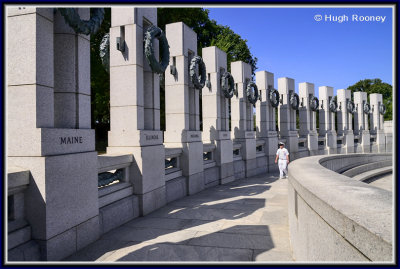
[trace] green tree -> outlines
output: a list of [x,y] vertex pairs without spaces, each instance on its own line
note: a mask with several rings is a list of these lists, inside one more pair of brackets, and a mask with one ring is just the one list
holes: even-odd
[[383,83],[381,79],[375,78],[377,79],[367,79],[361,80],[347,88],[349,90],[353,93],[357,91],[363,91],[367,93],[368,93],[368,100],[369,98],[369,94],[373,93],[377,93],[382,94],[383,102],[385,105],[387,109],[387,111],[384,116],[384,120],[392,120],[392,101],[393,103],[392,96],[393,90],[392,85],[389,84],[384,82]]
[[219,30],[215,38],[211,39],[210,46],[215,46],[227,53],[228,70],[230,71],[230,63],[236,61],[240,60],[247,63],[251,65],[252,69],[253,75],[257,67],[257,58],[252,55],[248,46],[247,45],[247,40],[242,39],[239,35],[235,33],[227,26],[218,26]]
[[91,79],[91,118],[92,126],[95,130],[96,136],[96,150],[100,151],[104,151],[107,144],[107,134],[109,129],[110,113],[110,81],[108,72],[104,69],[99,54],[99,47],[102,39],[107,32],[108,34],[111,23],[111,8],[105,8],[105,16],[100,29],[97,33],[91,36],[90,43]]
[[[253,74],[256,69],[257,58],[253,57],[247,44],[247,40],[242,39],[239,35],[235,33],[227,26],[218,25],[216,21],[209,18],[209,10],[200,8],[157,8],[158,26],[165,31],[165,25],[171,23],[182,21],[197,33],[198,53],[201,56],[202,48],[210,46],[217,46],[228,54],[228,70],[230,70],[230,62],[240,60],[250,64],[252,66]],[[97,150],[104,150],[107,142],[107,131],[109,130],[110,112],[110,106],[109,102],[110,98],[110,86],[109,75],[102,65],[99,53],[99,46],[104,35],[109,32],[111,24],[111,8],[105,9],[105,17],[100,29],[96,34],[91,36],[91,88],[92,96],[91,100],[92,104],[92,126],[96,131],[96,146]],[[165,105],[163,81],[161,81],[161,129],[165,131]]]
[[[240,60],[251,65],[253,76],[257,66],[257,58],[252,55],[248,46],[247,45],[247,40],[242,39],[239,35],[235,33],[227,26],[218,25],[216,21],[209,18],[209,10],[201,8],[157,8],[158,23],[158,27],[164,30],[166,24],[177,22],[183,22],[197,33],[197,51],[198,55],[202,55],[202,48],[212,46],[216,46],[227,53],[227,61],[228,71],[230,71],[230,63],[236,61]],[[165,131],[165,91],[163,81],[161,81],[160,108],[160,121],[161,129]],[[202,115],[202,100],[200,97],[200,115]]]
[[247,40],[243,39],[227,26],[219,25],[216,21],[209,18],[209,10],[201,8],[157,8],[158,26],[165,31],[165,25],[174,22],[183,22],[196,32],[198,41],[198,55],[202,55],[202,48],[210,46],[216,46],[227,53],[228,70],[230,70],[230,64],[231,62],[240,60],[251,65],[253,73],[254,73],[257,67],[257,58],[251,54],[250,49],[247,45]]

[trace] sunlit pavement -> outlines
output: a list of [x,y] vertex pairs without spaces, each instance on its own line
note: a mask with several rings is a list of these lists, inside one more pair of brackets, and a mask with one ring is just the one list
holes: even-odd
[[228,184],[216,186],[205,190],[199,193],[173,202],[146,216],[135,219],[105,234],[97,241],[66,259],[66,261],[86,261],[123,262],[146,261],[256,261],[273,262],[292,261],[289,239],[287,204],[287,179],[278,179],[276,175],[266,174],[239,180]]

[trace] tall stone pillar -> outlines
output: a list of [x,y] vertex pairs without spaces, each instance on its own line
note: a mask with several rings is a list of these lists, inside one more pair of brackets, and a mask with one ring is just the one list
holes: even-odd
[[[112,7],[111,11],[110,46],[110,131],[108,135],[107,154],[134,154],[134,164],[129,171],[134,193],[139,199],[140,214],[145,215],[166,204],[165,175],[165,152],[163,144],[162,131],[160,131],[160,99],[159,74],[153,73],[145,58],[143,42],[145,30],[152,25],[157,25],[157,8]],[[154,53],[158,59],[158,40],[154,39],[153,43]],[[118,51],[116,42],[118,36],[123,41]]]
[[202,91],[203,140],[204,143],[212,143],[216,144],[215,160],[219,167],[220,183],[223,184],[234,181],[233,157],[232,153],[233,147],[229,129],[229,100],[224,95],[221,88],[221,77],[227,70],[227,54],[215,46],[202,49],[202,54],[211,86],[209,89],[206,85]]
[[337,106],[335,110],[330,108],[331,101],[333,101],[333,87],[325,86],[321,86],[319,89],[320,104],[321,108],[319,111],[319,136],[325,137],[325,144],[326,142],[325,148],[328,150],[328,154],[333,154],[337,153],[337,135],[335,129],[335,115],[337,108]]
[[285,77],[281,77],[283,78],[278,78],[278,90],[282,101],[279,107],[278,122],[280,137],[286,140],[285,146],[289,151],[290,154],[292,154],[292,158],[297,155],[298,149],[298,133],[296,127],[296,110],[291,107],[290,102],[290,97],[295,91],[295,86],[294,79]]
[[299,109],[299,114],[300,128],[299,133],[300,137],[307,137],[307,144],[310,155],[314,155],[318,154],[318,135],[316,127],[316,111],[319,107],[312,107],[312,105],[316,105],[316,103],[310,104],[314,95],[314,83],[302,82],[304,83],[299,83],[299,98],[302,105]]
[[384,132],[383,123],[384,114],[381,106],[383,105],[382,94],[374,93],[370,95],[370,102],[372,113],[370,120],[370,134],[374,136],[375,136],[375,144],[372,148],[373,153],[374,152],[385,152],[385,136]]
[[245,176],[250,177],[256,174],[257,163],[256,156],[256,144],[253,120],[253,105],[247,100],[246,89],[247,85],[251,80],[252,71],[250,65],[241,61],[231,62],[231,72],[235,82],[235,86],[239,95],[235,96],[231,99],[231,126],[234,139],[234,143],[239,143],[242,145],[240,150],[244,161],[245,161]]
[[[30,170],[31,178],[25,197],[26,218],[31,227],[31,237],[39,243],[43,260],[59,260],[73,253],[99,238],[99,220],[97,154],[95,150],[95,133],[90,127],[90,37],[75,33],[65,22],[59,11],[54,12],[54,8],[24,8],[8,8],[7,13],[8,34],[7,39],[7,116],[8,166],[22,167]],[[90,16],[89,8],[81,8],[77,10],[82,19],[88,20]]]
[[256,83],[261,95],[261,102],[256,108],[257,134],[256,132],[257,138],[261,139],[265,141],[265,146],[264,151],[267,156],[268,164],[268,172],[275,172],[279,170],[277,165],[274,163],[277,149],[278,147],[278,135],[276,129],[276,118],[275,114],[276,108],[272,106],[270,98],[270,91],[275,90],[274,85],[274,74],[266,71],[260,71],[256,73]]
[[[170,47],[170,65],[165,73],[165,101],[166,131],[164,134],[164,142],[166,147],[183,147],[183,152],[181,160],[181,166],[183,175],[187,178],[188,194],[190,195],[203,190],[205,186],[203,174],[203,150],[202,135],[200,130],[199,113],[199,89],[196,89],[190,79],[189,73],[189,69],[191,61],[197,54],[197,36],[195,32],[182,22],[178,22],[166,25],[166,34]],[[172,66],[174,66],[176,71],[175,75],[170,72]]]
[[338,128],[337,133],[338,137],[343,137],[342,141],[343,147],[344,152],[340,153],[354,153],[354,136],[352,126],[352,114],[354,112],[349,110],[349,106],[351,109],[351,91],[344,89],[337,89],[337,99],[338,105],[340,109],[337,113],[337,124]]
[[356,114],[354,116],[354,125],[355,143],[357,140],[357,152],[367,153],[370,152],[370,134],[368,124],[368,117],[369,111],[364,111],[364,105],[367,104],[367,92],[354,92],[353,94],[354,98],[354,102],[357,110]]

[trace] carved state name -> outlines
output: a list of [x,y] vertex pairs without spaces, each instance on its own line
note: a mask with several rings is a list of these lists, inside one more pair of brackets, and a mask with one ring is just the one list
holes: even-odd
[[75,137],[60,137],[60,144],[82,144],[83,142],[82,140],[82,136],[77,136]]
[[146,140],[151,140],[158,139],[158,135],[144,135],[146,136]]

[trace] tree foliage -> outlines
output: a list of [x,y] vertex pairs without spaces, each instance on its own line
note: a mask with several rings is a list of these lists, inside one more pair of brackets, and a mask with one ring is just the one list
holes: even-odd
[[105,8],[105,16],[100,29],[95,35],[91,35],[90,42],[91,85],[91,120],[92,126],[95,130],[96,138],[96,150],[100,152],[104,152],[107,144],[107,135],[110,123],[110,80],[108,72],[103,67],[99,54],[99,49],[101,41],[104,35],[109,32],[109,29],[111,25],[111,8]]
[[377,93],[382,94],[383,102],[388,110],[384,116],[384,120],[392,120],[392,102],[393,102],[392,98],[393,90],[392,85],[389,84],[384,82],[383,83],[381,79],[375,78],[377,79],[367,79],[361,80],[347,88],[349,90],[353,93],[357,91],[363,91],[367,93],[368,93],[368,97],[369,99],[369,94],[373,93]]
[[105,12],[105,17],[102,24],[100,30],[96,34],[91,36],[90,44],[91,54],[90,52],[91,68],[91,93],[92,101],[91,99],[92,107],[92,124],[98,125],[99,124],[109,124],[109,111],[110,89],[110,82],[109,75],[104,68],[101,61],[99,54],[99,49],[101,41],[104,35],[109,32],[109,30],[111,23],[111,9],[106,7]]
[[241,38],[241,36],[237,34],[227,26],[219,25],[216,21],[209,18],[209,10],[201,8],[157,8],[158,22],[158,26],[165,31],[165,25],[174,22],[183,22],[196,32],[198,44],[198,55],[202,55],[202,48],[212,46],[216,46],[227,53],[228,70],[230,70],[230,63],[238,60],[251,64],[253,75],[256,69],[257,58],[252,55],[247,44],[247,40]]
[[[227,26],[218,25],[216,21],[209,18],[209,10],[201,8],[157,8],[158,26],[165,31],[165,25],[170,23],[179,22],[183,22],[193,30],[197,35],[197,54],[202,56],[202,48],[212,46],[216,46],[227,53],[227,63],[228,71],[230,71],[230,63],[236,61],[240,60],[251,65],[253,76],[256,69],[257,58],[252,55],[248,46],[247,45],[247,40],[242,39],[242,38]],[[165,131],[165,92],[162,81],[160,84],[161,88],[160,101],[160,119],[161,129]],[[202,113],[202,100],[200,97],[200,116]]]
[[[247,44],[247,40],[244,40],[227,26],[218,25],[216,21],[209,18],[209,10],[200,8],[157,8],[158,26],[165,31],[165,24],[177,22],[183,22],[196,32],[197,38],[198,54],[202,55],[202,48],[210,46],[216,46],[227,53],[228,67],[230,71],[230,63],[239,60],[251,64],[253,73],[256,69],[257,58],[253,57]],[[105,145],[107,140],[107,131],[109,130],[110,114],[110,82],[109,75],[103,67],[99,54],[99,46],[104,35],[109,32],[111,24],[111,8],[105,8],[105,17],[100,29],[96,34],[91,36],[91,90],[92,94],[91,98],[92,108],[92,126],[96,131],[96,147],[103,150],[105,146],[99,145],[99,141]],[[165,131],[165,107],[163,83],[161,80],[161,129]]]

